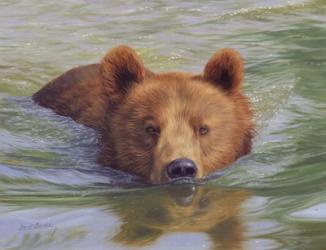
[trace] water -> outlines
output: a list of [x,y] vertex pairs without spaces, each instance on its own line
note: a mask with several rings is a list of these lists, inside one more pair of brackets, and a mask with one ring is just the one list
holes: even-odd
[[[142,1],[67,0],[58,2],[34,0],[0,2],[0,249],[242,249],[326,249],[326,90],[325,86],[326,38],[326,5],[324,0],[308,1],[255,0],[221,1]],[[118,44],[127,44],[137,49],[148,67],[155,71],[182,70],[200,72],[208,58],[220,47],[234,47],[241,52],[246,62],[245,90],[255,106],[258,133],[252,153],[236,162],[224,176],[203,183],[146,187],[134,177],[99,167],[95,161],[98,150],[96,132],[35,105],[29,97],[48,81],[73,66],[98,62],[106,50]]]

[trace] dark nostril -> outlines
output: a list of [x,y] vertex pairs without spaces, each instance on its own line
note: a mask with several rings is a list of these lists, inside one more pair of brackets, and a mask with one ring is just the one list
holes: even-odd
[[186,170],[186,175],[189,176],[193,176],[195,173],[195,168],[191,167],[187,167]]
[[195,176],[197,172],[197,168],[195,164],[192,160],[186,159],[176,159],[167,165],[167,170],[168,176],[172,179],[183,177],[191,177],[191,178],[195,177]]
[[181,176],[182,174],[182,170],[181,166],[175,166],[177,167],[172,167],[171,170],[171,174],[175,176]]

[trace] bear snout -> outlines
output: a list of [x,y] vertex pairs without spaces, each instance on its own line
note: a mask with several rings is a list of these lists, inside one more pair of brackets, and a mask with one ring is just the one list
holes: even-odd
[[168,164],[166,168],[167,174],[170,179],[174,179],[178,178],[187,177],[193,178],[196,176],[197,172],[197,168],[196,164],[192,160],[185,158],[181,158],[174,160]]

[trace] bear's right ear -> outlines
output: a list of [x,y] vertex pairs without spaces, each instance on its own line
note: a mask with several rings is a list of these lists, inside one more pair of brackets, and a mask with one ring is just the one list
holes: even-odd
[[142,82],[145,76],[145,69],[142,61],[135,51],[131,48],[127,46],[122,45],[114,48],[109,51],[104,57],[101,62],[100,69],[102,75],[104,79],[103,83],[105,88],[106,93],[109,97],[112,102],[116,101],[126,94],[130,88],[133,84]]

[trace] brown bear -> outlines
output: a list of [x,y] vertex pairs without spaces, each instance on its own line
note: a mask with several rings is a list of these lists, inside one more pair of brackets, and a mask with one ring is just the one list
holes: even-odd
[[216,170],[222,169],[240,157],[250,152],[254,132],[253,115],[249,101],[242,91],[241,86],[244,72],[243,61],[239,53],[231,48],[222,49],[213,55],[206,65],[202,74],[193,74],[181,72],[155,73],[146,68],[141,60],[134,50],[126,46],[118,46],[109,51],[99,64],[93,64],[74,68],[53,80],[40,90],[34,94],[33,99],[42,106],[53,109],[57,114],[70,117],[80,123],[98,130],[101,138],[101,150],[99,163],[137,175],[151,183],[160,183],[181,178],[201,178]]

